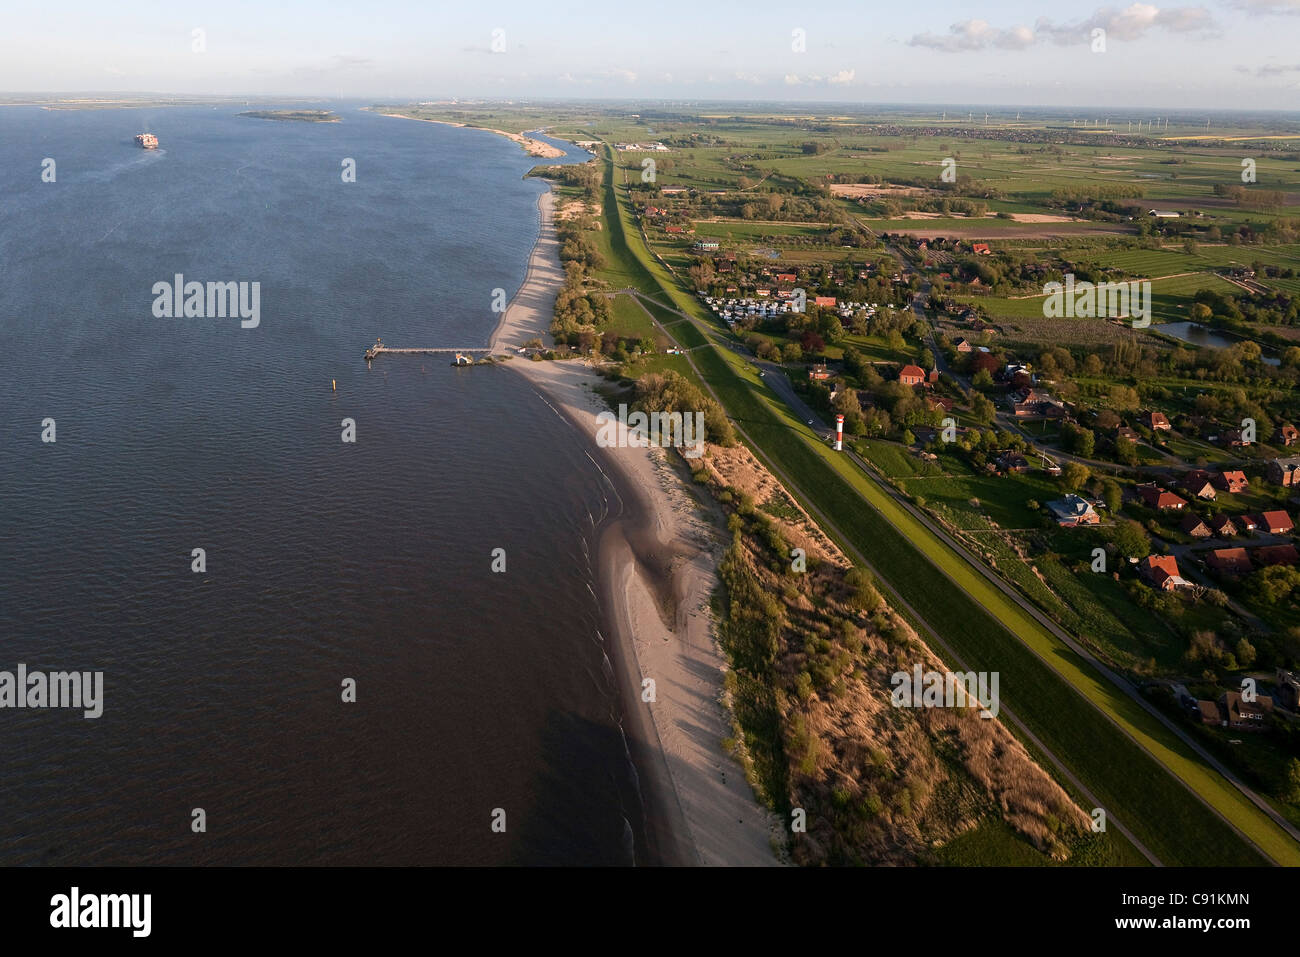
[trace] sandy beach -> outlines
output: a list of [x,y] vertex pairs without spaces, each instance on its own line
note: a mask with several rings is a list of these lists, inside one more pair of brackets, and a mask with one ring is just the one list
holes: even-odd
[[505,137],[519,144],[528,155],[541,158],[560,158],[566,155],[565,151],[540,140],[519,134],[491,128],[477,127],[470,127],[466,124],[449,121],[443,121],[419,117],[413,117],[398,113],[385,112],[378,115],[396,118],[400,118],[470,129],[479,129]]
[[[724,546],[713,505],[700,503],[661,449],[618,447],[592,450],[623,502],[623,510],[602,534],[599,552],[602,602],[610,619],[612,654],[626,705],[625,731],[641,772],[643,792],[652,792],[663,819],[649,822],[647,839],[663,863],[718,865],[776,865],[771,838],[780,824],[757,803],[739,764],[721,745],[733,730],[720,700],[725,660],[714,639],[709,601],[716,582],[716,565]],[[563,278],[554,223],[554,194],[548,190],[539,199],[541,229],[524,283],[491,337],[492,351],[510,353],[534,336],[548,341],[556,289]],[[516,357],[505,365],[526,377],[554,410],[587,435],[596,435],[595,414],[608,408],[592,388],[601,381],[584,361],[531,361]],[[643,679],[654,680],[655,701],[643,702]]]

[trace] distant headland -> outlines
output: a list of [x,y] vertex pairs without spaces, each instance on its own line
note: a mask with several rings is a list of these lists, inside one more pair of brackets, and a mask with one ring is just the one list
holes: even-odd
[[325,110],[258,110],[242,112],[238,115],[262,119],[286,121],[309,122],[339,122],[340,118],[331,111]]

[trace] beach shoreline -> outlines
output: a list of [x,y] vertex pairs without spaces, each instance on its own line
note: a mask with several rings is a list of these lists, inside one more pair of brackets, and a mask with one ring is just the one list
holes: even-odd
[[[772,846],[777,822],[756,800],[738,761],[724,750],[723,739],[733,735],[730,716],[721,702],[726,661],[715,640],[710,604],[724,543],[715,511],[700,504],[664,450],[620,443],[615,447],[592,449],[593,460],[609,479],[622,505],[599,535],[597,563],[602,607],[609,623],[612,658],[624,705],[624,727],[644,791],[650,789],[658,816],[646,815],[646,841],[656,864],[780,865]],[[489,344],[494,353],[510,353],[532,338],[548,338],[555,297],[564,276],[555,229],[555,196],[549,185],[538,201],[540,227],[525,280],[494,331]],[[584,435],[595,436],[595,416],[607,407],[595,389],[603,380],[583,361],[532,361],[517,357],[504,365],[524,376],[550,406]],[[654,681],[654,701],[644,701],[646,678]]]
[[[400,118],[460,128],[481,130],[502,136],[516,143],[530,156],[546,159],[558,159],[567,155],[566,151],[534,138],[493,128],[475,127],[462,123],[410,116],[401,113],[381,112],[378,115],[394,118]],[[369,111],[369,108],[361,108]]]

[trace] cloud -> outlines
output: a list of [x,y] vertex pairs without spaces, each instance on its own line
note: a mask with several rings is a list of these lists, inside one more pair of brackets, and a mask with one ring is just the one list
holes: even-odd
[[854,81],[856,74],[856,69],[843,69],[827,77],[819,74],[806,74],[802,76],[795,74],[785,74],[784,83],[788,86],[807,85],[805,86],[848,85]]
[[1300,0],[1230,0],[1229,5],[1237,9],[1257,14],[1300,15]]
[[[1108,39],[1137,40],[1154,30],[1185,34],[1211,33],[1216,27],[1208,10],[1201,6],[1160,8],[1147,3],[1134,3],[1122,10],[1111,7],[1100,8],[1086,19],[1070,24],[1057,24],[1045,17],[1039,18],[1032,29],[1022,25],[999,29],[983,19],[966,20],[951,25],[947,34],[922,33],[913,36],[907,44],[951,53],[996,49],[1023,50],[1041,42],[1053,42],[1060,45],[1088,42],[1094,29],[1104,29]],[[1300,0],[1236,0],[1244,3],[1300,4]]]
[[1006,30],[995,29],[986,20],[974,19],[956,23],[949,27],[949,35],[917,34],[910,39],[909,45],[931,48],[943,52],[963,52],[993,48],[1018,49],[1031,45],[1034,41],[1034,35],[1027,27],[1019,26]]
[[1055,25],[1046,18],[1042,18],[1035,24],[1035,35],[1062,45],[1088,40],[1094,29],[1105,29],[1107,38],[1128,41],[1140,39],[1155,28],[1175,33],[1209,32],[1215,26],[1212,17],[1204,7],[1179,7],[1162,9],[1150,4],[1135,3],[1124,9],[1101,8],[1089,18],[1074,24]]
[[1240,73],[1252,74],[1259,77],[1274,77],[1292,73],[1300,72],[1300,65],[1283,65],[1271,64],[1253,68],[1244,66],[1239,66],[1235,69]]

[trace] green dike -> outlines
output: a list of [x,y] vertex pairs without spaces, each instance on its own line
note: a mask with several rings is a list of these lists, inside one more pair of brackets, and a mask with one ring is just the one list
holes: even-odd
[[[745,362],[725,348],[697,349],[691,356],[730,413],[758,447],[753,451],[793,478],[791,493],[829,516],[895,592],[935,629],[971,669],[1000,671],[1004,699],[1046,745],[1086,782],[1107,808],[1167,865],[1257,865],[1264,862],[1252,847],[1170,775],[1177,774],[1278,863],[1300,865],[1300,851],[1290,837],[1141,708],[1119,692],[1009,600],[866,477],[848,458],[823,447],[761,383]],[[649,296],[666,297],[681,311],[700,315],[694,299],[679,293],[671,277],[647,254],[638,256],[627,240],[635,231],[630,211],[614,194],[612,157],[605,176],[609,232],[610,245],[625,272],[637,274],[636,286]],[[935,565],[954,576],[961,588],[935,589]],[[1096,702],[1149,751],[1145,751],[1079,695]],[[1026,637],[1023,643],[1008,628]]]
[[[1034,732],[1162,862],[1172,865],[1258,865],[1264,861],[1224,823],[1076,692],[1059,673],[1035,656],[1007,627],[1022,635],[1036,632],[1035,651],[1047,646],[1055,669],[1075,656],[1054,640],[871,482],[848,458],[803,437],[809,434],[774,396],[756,394],[757,379],[748,384],[729,366],[742,361],[710,349],[692,354],[703,373],[751,437],[798,486],[797,497],[807,496],[869,560],[883,580],[946,640],[969,669],[999,671],[1001,698]],[[1113,714],[1112,704],[1127,706],[1147,728],[1136,732],[1125,714],[1118,715],[1122,725],[1179,772],[1245,832],[1264,844],[1272,856],[1288,864],[1298,857],[1288,837],[1234,789],[1207,768],[1132,701],[1082,671],[1087,666],[1070,662],[1074,676],[1101,692],[1096,699]],[[969,594],[950,587],[936,588],[935,564],[953,576]],[[983,596],[984,587],[1003,600],[983,607],[971,595]],[[1008,608],[1005,626],[986,609]],[[1247,830],[1253,819],[1268,827]]]

